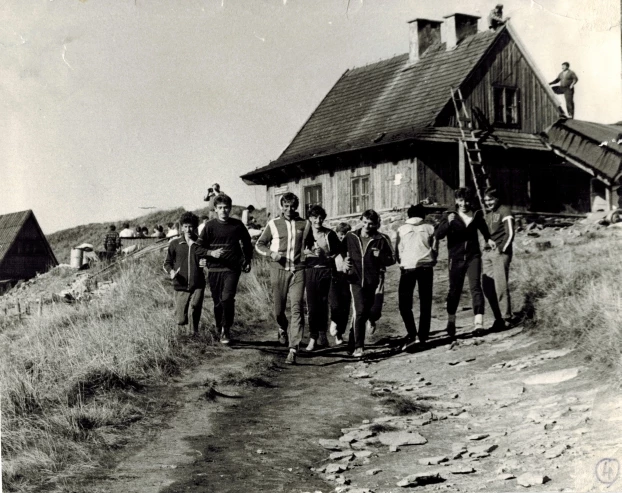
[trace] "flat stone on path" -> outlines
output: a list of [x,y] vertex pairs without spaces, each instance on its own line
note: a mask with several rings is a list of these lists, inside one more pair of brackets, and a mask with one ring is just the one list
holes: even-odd
[[375,469],[371,469],[367,471],[366,470],[366,475],[373,476],[383,471],[379,468],[373,468]]
[[354,454],[353,455],[353,451],[349,450],[350,451],[339,451],[331,453],[329,457],[330,460],[339,460],[347,458],[352,458]]
[[570,369],[559,370],[535,375],[526,379],[524,383],[528,385],[540,385],[555,384],[570,380],[578,376],[579,370],[578,368],[568,368]]
[[468,448],[469,455],[475,456],[476,455],[488,454],[498,448],[499,447],[495,444],[487,444],[489,445],[484,445],[469,447]]
[[545,452],[545,458],[549,459],[553,459],[561,456],[565,451],[568,447],[565,445],[561,445],[552,448],[549,450]]
[[359,450],[354,452],[355,457],[360,458],[367,458],[369,457],[374,453],[370,450]]
[[350,442],[360,441],[373,436],[375,434],[369,430],[358,430],[358,429],[345,434],[339,438],[339,442],[352,443]]
[[473,467],[466,465],[461,465],[458,464],[454,465],[448,465],[448,471],[452,474],[470,474],[475,472],[475,469]]
[[347,445],[335,439],[319,439],[319,445],[328,450],[342,450]]
[[371,378],[371,375],[367,372],[363,371],[359,371],[351,374],[351,378],[358,379],[362,379]]
[[327,450],[339,450],[343,449],[346,445],[338,440],[334,440],[329,438],[320,438],[318,441],[319,444]]
[[378,436],[379,442],[385,445],[397,447],[407,445],[422,445],[427,443],[427,439],[418,433],[415,432],[399,431],[389,432],[382,433]]
[[418,463],[422,465],[436,465],[440,464],[444,462],[448,462],[448,457],[444,456],[439,456],[435,457],[430,457],[426,458],[418,459]]
[[482,440],[489,437],[491,435],[487,434],[475,434],[468,436],[468,440],[475,441]]
[[336,474],[342,472],[346,470],[345,466],[341,464],[334,463],[328,465],[325,470],[326,474]]
[[551,479],[541,473],[528,472],[521,475],[517,477],[517,484],[526,487],[543,484],[549,481]]
[[406,477],[397,483],[396,485],[404,488],[408,487],[412,487],[423,486],[428,484],[441,482],[445,480],[438,471],[436,472],[429,472],[412,474]]

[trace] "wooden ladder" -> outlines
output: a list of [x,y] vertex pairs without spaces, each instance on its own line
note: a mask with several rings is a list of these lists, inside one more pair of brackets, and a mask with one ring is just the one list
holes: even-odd
[[486,188],[490,187],[490,182],[482,161],[482,153],[479,144],[479,139],[476,138],[473,126],[473,122],[466,107],[460,88],[454,89],[450,88],[453,103],[459,128],[461,133],[460,145],[462,145],[470,168],[478,199],[483,211],[485,206],[483,200]]

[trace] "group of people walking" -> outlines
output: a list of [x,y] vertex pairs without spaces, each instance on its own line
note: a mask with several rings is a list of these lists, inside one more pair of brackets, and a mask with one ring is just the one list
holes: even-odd
[[[394,248],[389,237],[380,232],[381,217],[372,209],[362,212],[359,228],[353,231],[347,223],[340,223],[335,231],[324,226],[327,214],[321,206],[310,207],[305,220],[298,214],[299,200],[294,193],[286,193],[280,197],[281,215],[270,220],[256,242],[254,251],[269,260],[274,316],[278,325],[277,336],[279,342],[289,348],[286,363],[294,364],[303,339],[305,323],[303,300],[306,295],[310,339],[306,351],[328,346],[327,332],[334,337],[337,345],[344,343],[347,335],[348,352],[358,359],[364,355],[366,333],[374,331],[382,310],[386,268],[398,262],[400,269],[398,296],[399,310],[407,332],[402,347],[406,349],[417,340],[425,345],[430,333],[433,281],[439,241],[447,237],[449,268],[449,288],[447,298],[447,334],[453,338],[456,334],[456,313],[465,278],[469,281],[476,330],[483,329],[484,295],[488,298],[495,318],[494,329],[510,325],[512,316],[508,280],[514,233],[513,219],[508,207],[501,205],[496,190],[487,190],[484,200],[487,211],[478,210],[475,198],[468,189],[456,189],[456,209],[446,213],[436,228],[425,221],[426,209],[422,204],[410,206],[406,223],[398,229]],[[206,284],[203,267],[207,267],[216,325],[222,343],[229,344],[234,320],[236,290],[241,273],[250,271],[253,252],[250,236],[242,221],[230,217],[232,202],[230,197],[222,193],[213,198],[215,218],[208,221],[198,235],[199,218],[188,211],[180,218],[181,236],[169,243],[164,269],[172,278],[175,291],[177,324],[191,324],[195,333],[199,332],[199,323]],[[413,311],[414,290],[417,286],[419,295],[419,323],[417,328]],[[487,243],[482,254],[479,243],[479,233]],[[288,297],[290,302],[289,318],[286,310]]]

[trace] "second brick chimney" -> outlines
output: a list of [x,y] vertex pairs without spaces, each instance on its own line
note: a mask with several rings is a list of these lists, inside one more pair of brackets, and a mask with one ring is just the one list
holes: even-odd
[[446,44],[446,49],[448,50],[452,49],[460,43],[465,37],[478,33],[478,22],[480,17],[467,14],[455,13],[444,17],[445,21],[442,27],[442,39]]
[[411,64],[416,63],[428,48],[433,45],[441,42],[441,27],[442,21],[437,21],[426,19],[417,18],[409,22],[409,35],[410,39],[409,60]]

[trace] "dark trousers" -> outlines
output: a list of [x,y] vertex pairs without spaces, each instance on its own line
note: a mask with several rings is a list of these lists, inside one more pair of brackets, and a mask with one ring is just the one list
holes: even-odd
[[235,304],[235,298],[240,272],[230,271],[209,271],[208,275],[208,279],[214,306],[214,312],[216,327],[220,329],[225,328],[231,328],[234,322]]
[[353,329],[350,333],[349,341],[348,345],[350,349],[364,348],[366,327],[366,323],[370,318],[371,311],[375,301],[376,292],[377,286],[374,285],[362,286],[354,284],[350,284],[350,288],[352,300],[353,312]]
[[338,273],[332,278],[329,296],[331,316],[331,321],[335,323],[337,327],[337,334],[340,338],[345,333],[349,317],[351,306],[351,297],[350,286],[345,277]]
[[447,313],[455,316],[464,284],[465,275],[468,278],[472,301],[473,310],[475,315],[484,314],[484,298],[481,285],[482,262],[481,255],[477,255],[466,259],[450,259],[449,264],[449,291],[447,297]]
[[380,278],[379,283],[376,288],[374,295],[374,301],[369,314],[369,320],[374,323],[378,321],[381,318],[384,301],[385,279],[385,274],[380,272]]
[[175,308],[177,323],[179,325],[187,325],[189,320],[195,334],[199,332],[199,324],[201,316],[204,296],[204,288],[201,288],[190,291],[175,291]]
[[399,283],[398,292],[398,301],[399,311],[410,339],[414,339],[417,335],[417,329],[412,309],[413,301],[413,296],[415,287],[418,283],[419,303],[419,328],[418,335],[420,342],[425,342],[429,334],[431,322],[433,282],[433,267],[420,267],[418,268],[402,270]]
[[566,110],[570,118],[574,118],[574,89],[566,88],[564,90],[563,88],[563,93],[565,100],[566,106]]
[[320,333],[325,334],[327,329],[329,308],[329,294],[331,286],[331,268],[307,268],[305,275],[305,285],[308,315],[308,320],[310,335],[311,339],[317,339]]

